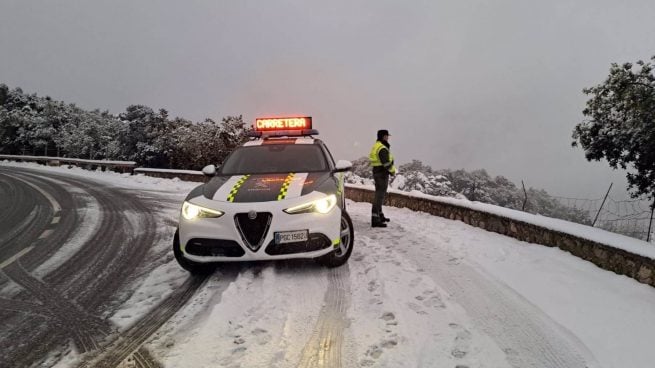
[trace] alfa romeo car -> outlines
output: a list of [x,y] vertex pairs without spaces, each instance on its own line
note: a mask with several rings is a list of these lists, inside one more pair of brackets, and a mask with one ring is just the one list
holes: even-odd
[[207,165],[202,172],[211,179],[190,192],[183,203],[173,245],[175,257],[181,266],[192,273],[204,273],[212,270],[217,262],[272,260],[299,258],[315,259],[326,267],[336,267],[345,264],[353,251],[354,233],[352,222],[347,212],[343,188],[343,173],[353,165],[345,159],[336,163],[325,144],[317,137],[318,131],[312,129],[311,117],[256,119],[251,140],[234,150],[219,167]]

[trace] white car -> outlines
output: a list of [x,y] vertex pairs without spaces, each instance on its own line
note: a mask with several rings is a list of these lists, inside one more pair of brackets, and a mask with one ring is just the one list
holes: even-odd
[[336,267],[345,263],[351,255],[354,241],[354,232],[352,222],[346,210],[343,186],[343,173],[351,168],[352,164],[346,160],[335,163],[324,142],[313,137],[319,133],[311,128],[311,117],[293,118],[256,119],[255,138],[234,150],[219,169],[211,164],[202,170],[211,180],[191,191],[183,203],[178,228],[174,237],[174,254],[180,265],[192,273],[210,272],[216,262],[223,262],[312,258],[329,267]]

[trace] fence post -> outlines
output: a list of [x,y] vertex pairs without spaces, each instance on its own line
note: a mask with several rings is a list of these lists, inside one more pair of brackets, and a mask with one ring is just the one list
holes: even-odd
[[655,197],[653,203],[651,206],[651,212],[650,219],[647,236],[647,242],[650,242],[651,238],[651,231],[653,220],[653,215],[655,211]]
[[527,202],[527,193],[525,187],[523,179],[522,181],[522,185],[524,193],[524,199],[522,207],[522,211],[525,211],[525,207]]
[[596,215],[592,224],[592,227],[596,225],[595,224],[603,207],[606,200],[612,187],[613,183],[611,183],[598,211]]

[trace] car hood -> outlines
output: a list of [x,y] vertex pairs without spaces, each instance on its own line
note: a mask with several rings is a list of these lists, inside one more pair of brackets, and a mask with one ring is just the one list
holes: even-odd
[[204,185],[203,194],[206,198],[218,201],[231,202],[258,202],[275,201],[294,198],[313,192],[330,177],[330,172],[320,172],[318,173],[292,173],[241,175],[219,175],[212,178],[208,183]]

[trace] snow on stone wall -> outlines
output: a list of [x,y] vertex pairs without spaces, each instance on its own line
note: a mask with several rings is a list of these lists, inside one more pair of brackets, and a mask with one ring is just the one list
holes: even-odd
[[[487,211],[458,204],[456,199],[446,198],[442,201],[432,199],[424,197],[394,192],[389,192],[384,205],[425,212],[434,215],[464,222],[470,225],[528,242],[559,248],[593,263],[599,267],[634,279],[638,281],[655,287],[655,249],[649,249],[649,245],[645,242],[593,228],[588,228],[593,232],[600,232],[601,236],[607,235],[611,245],[588,239],[583,233],[572,234],[512,217],[509,213]],[[359,202],[372,202],[374,191],[369,188],[365,188],[348,185],[345,190],[347,198]],[[623,239],[625,243],[639,242],[647,247],[638,252],[625,250],[617,239]]]

